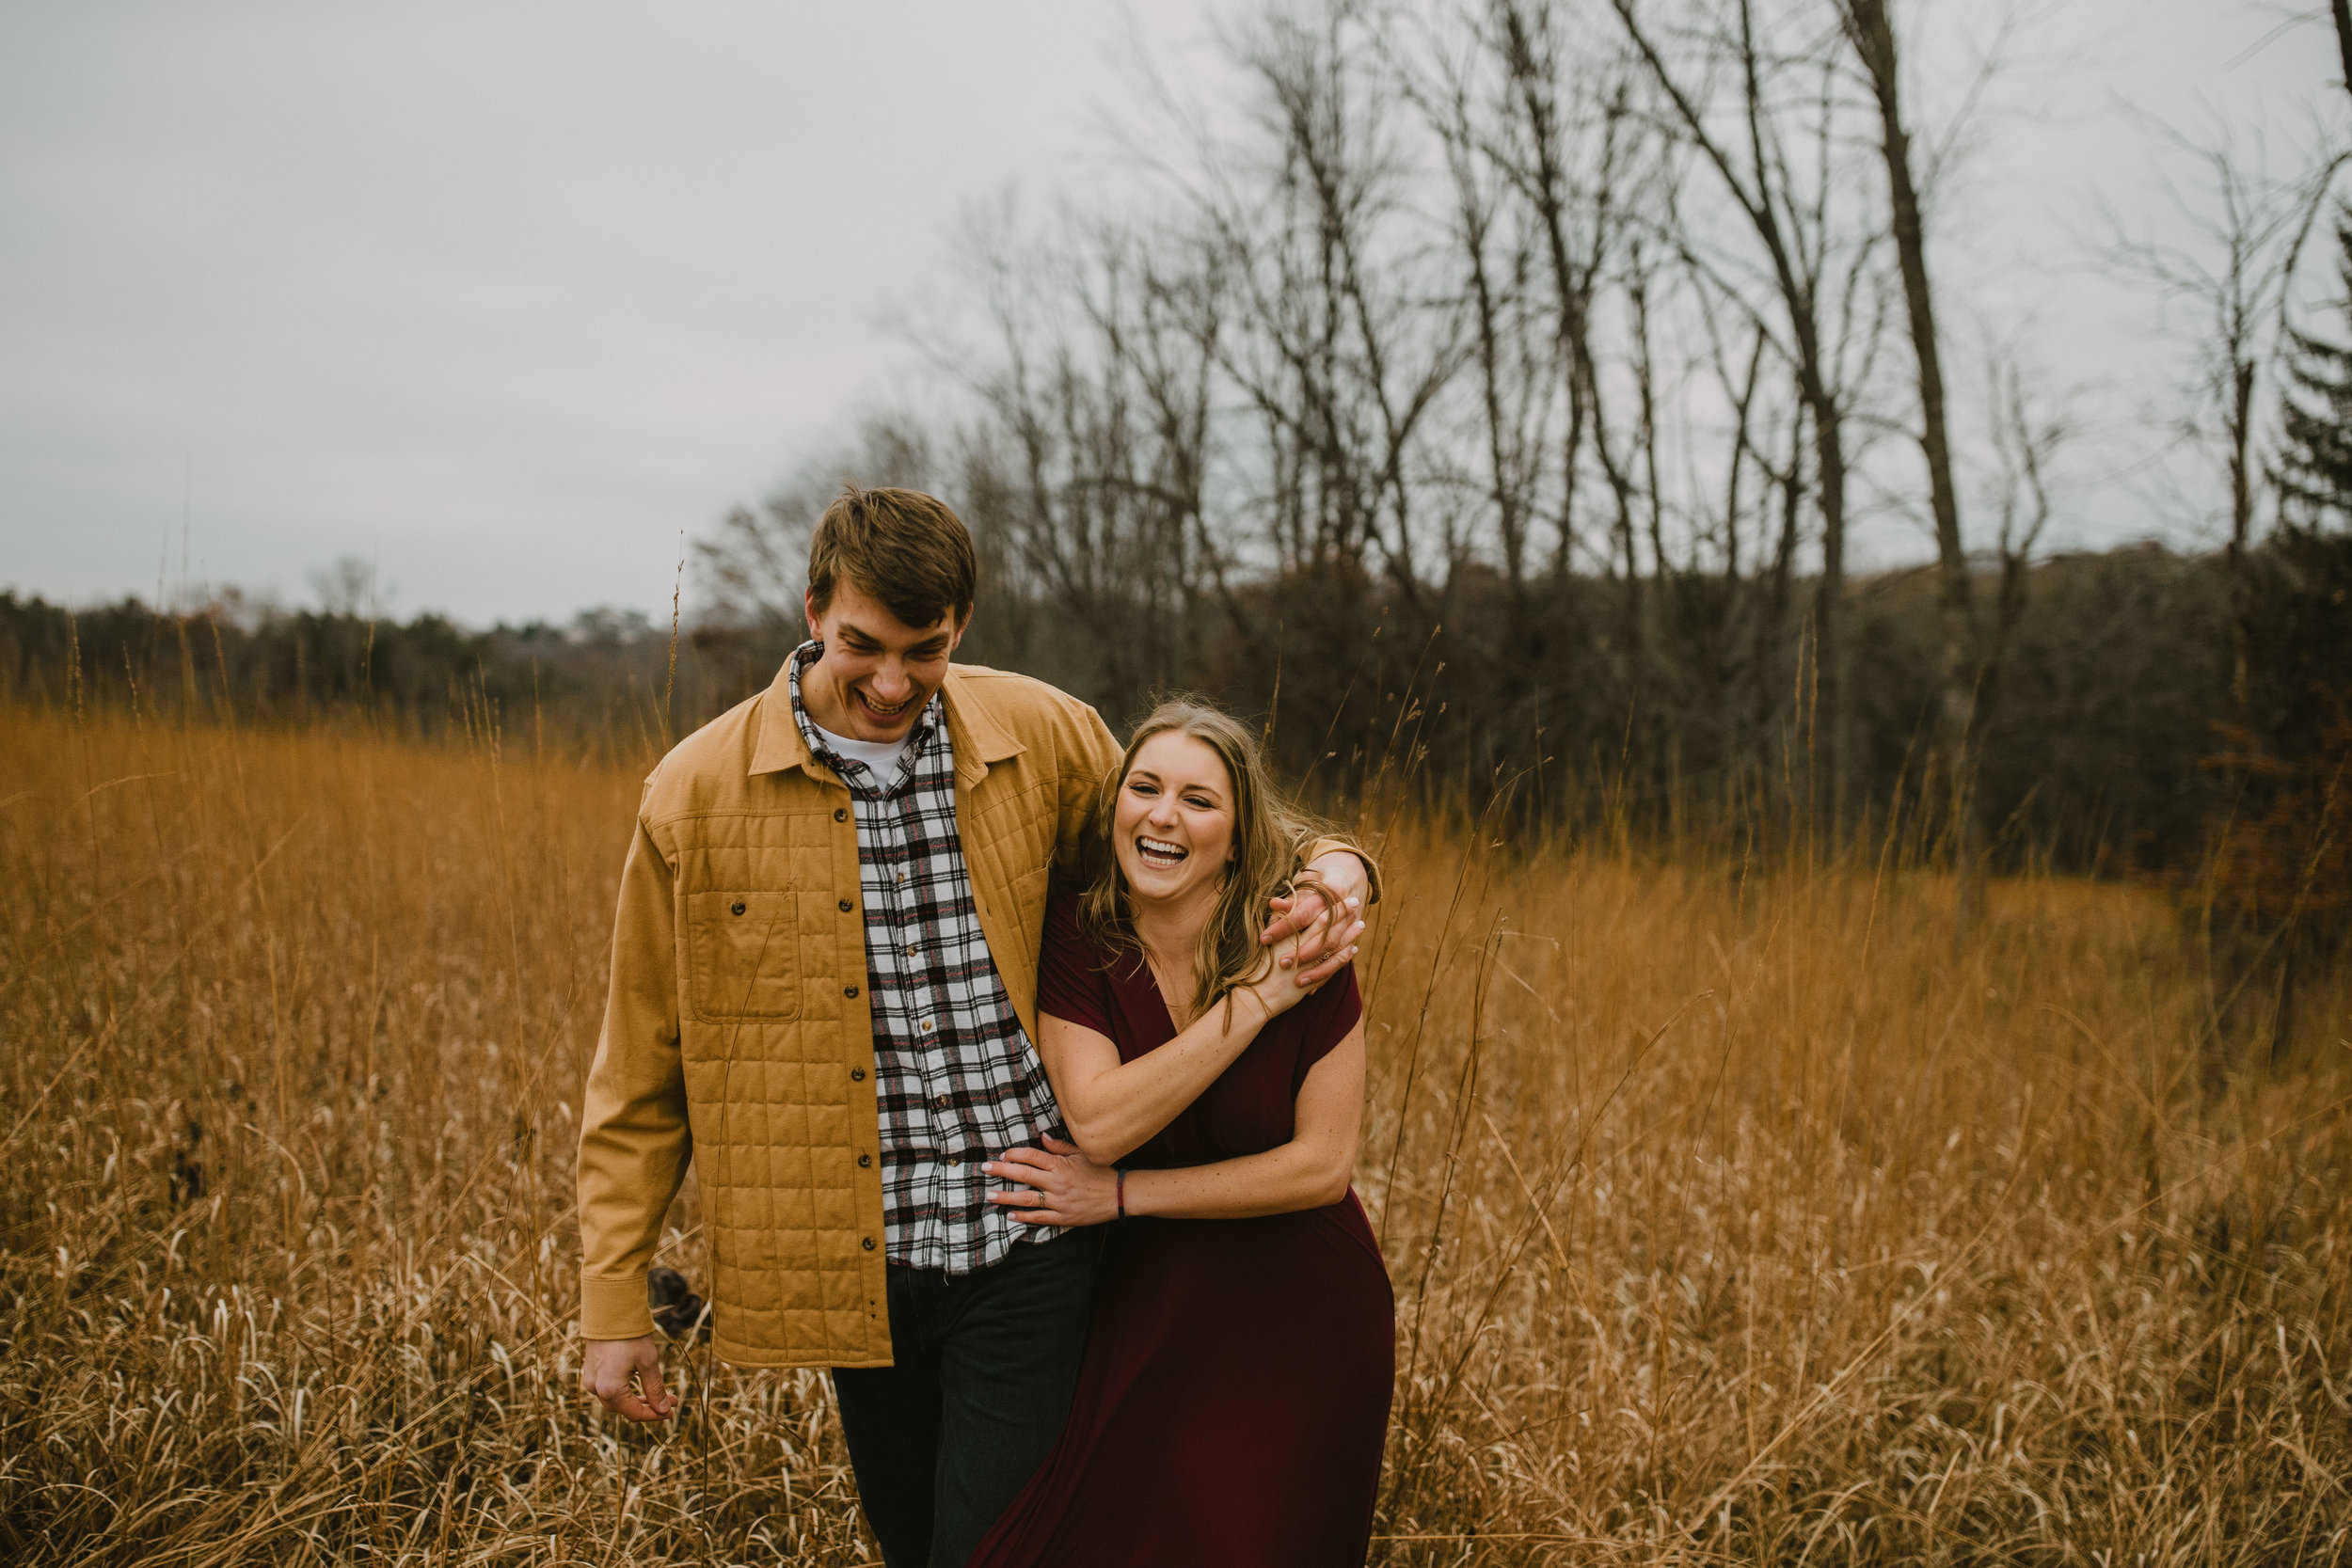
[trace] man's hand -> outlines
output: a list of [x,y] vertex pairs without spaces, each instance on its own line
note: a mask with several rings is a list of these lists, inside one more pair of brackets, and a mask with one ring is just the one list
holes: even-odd
[[588,1340],[581,1375],[582,1386],[612,1411],[632,1420],[649,1423],[665,1419],[676,1409],[676,1397],[664,1392],[660,1375],[659,1351],[651,1336],[623,1340]]
[[1030,1224],[1075,1227],[1104,1223],[1117,1217],[1118,1171],[1089,1162],[1075,1145],[1048,1135],[1041,1139],[1044,1151],[1024,1147],[1009,1150],[1003,1160],[982,1164],[983,1174],[1024,1184],[1023,1190],[1000,1190],[987,1194],[990,1203],[1011,1210],[1014,1219]]
[[1261,936],[1261,943],[1273,944],[1297,936],[1296,949],[1277,958],[1279,966],[1296,970],[1298,985],[1311,990],[1339,971],[1352,957],[1352,948],[1365,928],[1360,914],[1370,880],[1361,859],[1352,852],[1336,849],[1315,859],[1306,869],[1314,875],[1305,879],[1293,895],[1271,899],[1272,920]]

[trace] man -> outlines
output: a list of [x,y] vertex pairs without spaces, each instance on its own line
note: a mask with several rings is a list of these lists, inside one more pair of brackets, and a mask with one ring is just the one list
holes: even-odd
[[[682,741],[648,777],[622,879],[607,1015],[585,1096],[579,1176],[586,1388],[633,1420],[665,1419],[676,1402],[662,1387],[645,1286],[661,1220],[692,1156],[700,1177],[718,1355],[736,1366],[831,1368],[863,1503],[890,1568],[959,1565],[1052,1446],[1065,1418],[1082,1352],[1100,1233],[1025,1227],[987,1199],[982,1163],[1058,1132],[1061,1118],[1034,1047],[1036,971],[1050,877],[1073,868],[1100,783],[1120,752],[1094,710],[1039,681],[950,662],[972,614],[976,569],[969,534],[948,507],[915,491],[848,489],[812,536],[805,608],[811,634],[769,689]],[[1317,985],[1343,960],[1320,941],[1334,910],[1349,916],[1371,895],[1367,866],[1341,843],[1318,840],[1303,888],[1267,937],[1306,929],[1296,983]]]

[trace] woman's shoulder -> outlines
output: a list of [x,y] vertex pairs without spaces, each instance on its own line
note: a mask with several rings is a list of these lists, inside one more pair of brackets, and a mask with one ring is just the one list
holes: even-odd
[[1356,966],[1351,963],[1324,982],[1314,992],[1292,1009],[1304,1058],[1310,1064],[1337,1047],[1364,1016]]
[[1082,895],[1077,890],[1065,888],[1057,891],[1049,898],[1043,930],[1042,942],[1045,950],[1090,951],[1095,944],[1085,934],[1081,914]]
[[1049,900],[1040,953],[1037,1003],[1039,1011],[1109,1033],[1112,1000],[1107,963],[1097,943],[1086,934],[1078,895],[1063,891]]

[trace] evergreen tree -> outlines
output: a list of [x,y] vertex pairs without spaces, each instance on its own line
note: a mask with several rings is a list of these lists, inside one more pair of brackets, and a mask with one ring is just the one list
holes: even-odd
[[[2316,531],[2331,513],[2340,520],[2352,520],[2352,347],[2296,330],[2291,334],[2290,389],[2282,409],[2283,436],[2280,461],[2274,473],[2288,517]],[[2339,274],[2345,289],[2342,308],[2347,325],[2352,327],[2352,206],[2340,213],[2335,230],[2339,251]]]

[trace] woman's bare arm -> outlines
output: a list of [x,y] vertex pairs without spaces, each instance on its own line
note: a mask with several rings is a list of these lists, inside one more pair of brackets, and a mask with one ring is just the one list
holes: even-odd
[[[1169,1041],[1124,1064],[1114,1042],[1097,1030],[1041,1013],[1037,1044],[1064,1118],[1077,1148],[1097,1164],[1113,1165],[1168,1124],[1235,1060],[1267,1021],[1309,994],[1293,972],[1270,966],[1269,973],[1208,1008]],[[1362,921],[1350,918],[1336,956],[1345,962],[1363,929]]]
[[[1359,1021],[1335,1048],[1311,1069],[1295,1102],[1295,1130],[1293,1139],[1270,1150],[1195,1167],[1129,1171],[1125,1179],[1125,1212],[1178,1218],[1233,1218],[1293,1212],[1337,1203],[1349,1188],[1359,1144],[1365,1084],[1364,1027]],[[984,1173],[1024,1185],[991,1194],[991,1201],[1014,1211],[1017,1218],[1035,1224],[1079,1225],[1101,1223],[1118,1213],[1118,1172],[1057,1139],[1042,1151],[1020,1148],[983,1166]]]
[[1294,1138],[1271,1150],[1195,1167],[1129,1171],[1125,1180],[1126,1212],[1178,1218],[1229,1218],[1294,1212],[1336,1203],[1349,1191],[1358,1151],[1365,1083],[1364,1030],[1360,1020],[1339,1044],[1311,1069],[1295,1098]]

